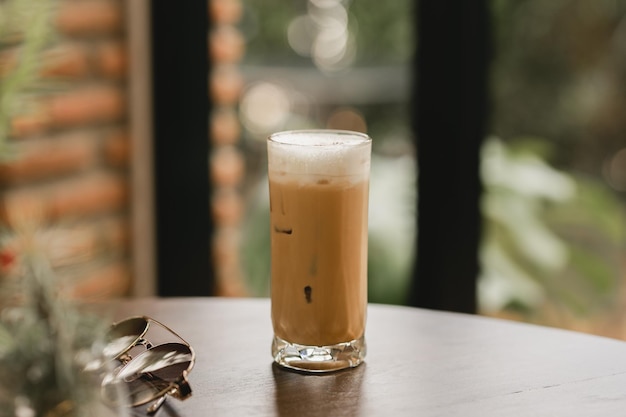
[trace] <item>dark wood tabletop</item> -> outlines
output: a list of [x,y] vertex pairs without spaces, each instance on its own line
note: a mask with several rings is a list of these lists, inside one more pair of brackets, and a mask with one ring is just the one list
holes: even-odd
[[158,416],[517,416],[626,416],[626,342],[561,330],[476,316],[403,307],[371,304],[368,308],[367,339],[368,351],[365,363],[357,368],[324,375],[305,375],[273,366],[269,348],[272,337],[269,299],[175,298],[128,300],[115,307],[115,316],[148,315],[173,328],[195,348],[197,359],[189,378],[193,391],[192,397],[185,401],[169,399]]

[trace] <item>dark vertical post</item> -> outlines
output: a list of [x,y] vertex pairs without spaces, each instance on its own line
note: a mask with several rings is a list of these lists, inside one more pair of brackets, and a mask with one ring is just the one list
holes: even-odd
[[209,64],[207,38],[209,23],[206,1],[173,2],[166,0],[152,0],[152,28],[154,149],[155,180],[158,294],[164,296],[174,296],[211,295],[214,287],[214,276],[211,263],[210,245],[213,226],[209,209],[210,188],[208,160],[209,151],[208,122],[210,107],[208,89]]
[[490,52],[490,23],[487,0],[460,1],[452,0],[422,0],[417,3],[417,51],[415,64],[416,78],[413,93],[414,104],[413,115],[418,161],[418,229],[416,265],[409,300],[410,305],[428,308],[472,313],[477,311],[476,285],[479,269],[478,258],[481,224],[479,204],[482,190],[479,174],[479,152],[486,132],[488,108],[488,64]]

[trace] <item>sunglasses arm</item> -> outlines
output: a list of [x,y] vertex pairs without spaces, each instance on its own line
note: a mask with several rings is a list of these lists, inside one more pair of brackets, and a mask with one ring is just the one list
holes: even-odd
[[145,410],[148,415],[152,415],[156,413],[164,403],[167,397],[167,394],[164,394],[161,396]]
[[148,415],[152,415],[156,413],[164,403],[168,395],[170,395],[180,400],[184,400],[190,397],[192,393],[192,391],[187,379],[188,371],[184,371],[179,380],[172,384],[172,389],[161,396],[153,403],[148,407],[146,411]]

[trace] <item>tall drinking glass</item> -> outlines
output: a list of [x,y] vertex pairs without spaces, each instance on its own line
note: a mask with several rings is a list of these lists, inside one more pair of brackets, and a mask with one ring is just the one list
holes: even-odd
[[268,166],[270,201],[271,239],[271,310],[274,333],[272,352],[275,362],[284,367],[311,372],[325,372],[356,366],[364,360],[366,348],[364,335],[367,303],[367,264],[368,204],[371,140],[367,135],[348,131],[322,130],[277,132],[268,138]]

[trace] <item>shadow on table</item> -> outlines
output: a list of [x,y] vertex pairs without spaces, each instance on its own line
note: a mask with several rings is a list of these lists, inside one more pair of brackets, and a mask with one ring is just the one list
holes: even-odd
[[275,386],[275,393],[276,409],[279,416],[334,415],[358,415],[362,394],[362,384],[366,370],[366,364],[362,363],[359,367],[326,374],[307,374],[286,370],[275,364],[272,365],[272,369]]
[[154,414],[149,414],[145,411],[149,405],[140,406],[131,408],[128,414],[129,417],[182,417],[174,405],[169,403],[176,400],[168,398],[158,411]]

